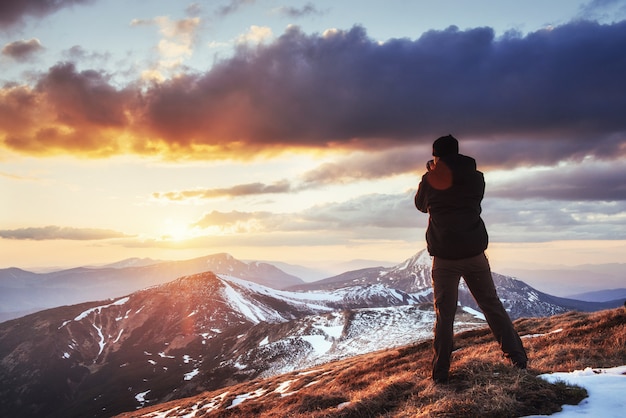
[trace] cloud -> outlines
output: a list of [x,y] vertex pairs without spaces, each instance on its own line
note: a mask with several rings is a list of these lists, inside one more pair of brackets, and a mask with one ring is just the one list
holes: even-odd
[[[98,72],[80,71],[66,64],[58,64],[42,75],[36,89],[21,88],[34,108],[14,108],[15,85],[0,92],[0,108],[52,116],[51,120],[21,117],[27,123],[14,130],[0,125],[0,135],[8,147],[24,153],[81,152],[98,155],[128,152],[186,158],[251,158],[290,149],[383,150],[406,146],[429,146],[438,135],[452,133],[467,143],[469,150],[484,150],[491,165],[503,160],[510,166],[532,164],[533,156],[548,164],[591,156],[607,159],[622,158],[626,149],[626,121],[622,115],[626,104],[626,62],[621,58],[626,47],[626,21],[608,25],[580,21],[522,36],[510,33],[498,39],[490,27],[462,31],[456,28],[427,32],[417,39],[393,39],[383,43],[370,39],[363,28],[308,35],[293,26],[270,44],[240,47],[233,57],[220,61],[205,73],[181,74],[161,82],[116,87]],[[67,75],[66,89],[79,93],[60,98],[50,82],[61,72]],[[96,107],[104,111],[97,117],[117,123],[97,124]],[[88,120],[90,130],[82,129]]]
[[229,0],[228,4],[221,7],[217,9],[216,14],[219,16],[224,17],[230,15],[234,13],[244,6],[254,4],[256,0]]
[[[294,193],[321,188],[328,185],[343,184],[386,178],[413,172],[418,183],[420,174],[425,171],[425,158],[429,155],[424,149],[412,148],[398,148],[374,153],[353,153],[322,164],[315,168],[289,179],[285,179],[269,184],[257,182],[222,188],[198,189],[152,193],[154,199],[181,202],[185,200],[245,197],[266,194],[277,194]],[[504,173],[497,171],[487,179],[487,192],[490,197],[521,200],[534,199],[545,199],[567,201],[626,201],[626,185],[623,180],[626,176],[626,165],[623,161],[609,162],[587,159],[581,163],[546,166],[530,169],[526,167]]]
[[218,188],[186,190],[163,192],[154,192],[151,197],[158,200],[165,200],[181,202],[186,200],[203,199],[212,199],[226,197],[234,198],[267,194],[278,194],[293,193],[320,188],[327,185],[352,183],[356,181],[362,181],[380,179],[422,170],[425,164],[423,160],[424,154],[423,150],[396,148],[375,153],[353,153],[348,156],[338,158],[334,161],[324,163],[312,170],[307,171],[291,179],[285,179],[269,184],[259,182],[235,185],[227,188]]
[[[234,240],[238,236],[248,239],[249,235],[262,236],[267,245],[289,239],[290,234],[297,235],[301,245],[320,243],[320,236],[329,243],[347,245],[351,242],[386,239],[411,242],[423,240],[428,217],[415,209],[413,201],[414,190],[399,194],[377,194],[365,195],[342,202],[334,202],[314,206],[298,213],[277,213],[265,211],[250,212],[234,211],[227,212],[215,211],[206,214],[191,227],[209,231],[210,237],[229,236]],[[557,240],[626,239],[626,202],[561,201],[539,197],[525,200],[523,206],[516,200],[488,195],[483,202],[483,216],[492,242],[541,242]]]
[[578,16],[581,19],[601,19],[619,16],[624,17],[626,14],[626,4],[621,0],[592,0],[587,3],[581,4]]
[[239,185],[227,188],[220,188],[204,189],[188,190],[168,192],[156,192],[151,195],[156,199],[163,199],[173,201],[181,201],[189,199],[208,199],[224,197],[236,197],[256,195],[282,193],[290,192],[292,188],[288,181],[284,180],[270,185],[264,184],[259,182]]
[[51,14],[63,8],[78,5],[91,3],[95,0],[20,0],[18,1],[4,1],[0,2],[0,29],[6,29],[16,27],[21,25],[27,16],[38,17],[43,17]]
[[626,238],[626,202],[594,202],[590,201],[568,202],[545,199],[536,199],[526,200],[522,206],[518,200],[502,199],[486,199],[483,204],[483,216],[489,232],[491,241],[498,242],[541,242],[559,240],[622,240]]
[[86,50],[82,47],[78,45],[74,45],[68,49],[63,52],[63,56],[68,58],[67,59],[72,62],[79,62],[84,63],[90,61],[95,63],[101,66],[109,60],[111,56],[110,53],[103,53],[91,52]]
[[62,63],[51,68],[34,88],[22,85],[9,85],[0,90],[0,137],[4,137],[4,144],[11,148],[35,155],[53,153],[70,153],[100,155],[110,155],[122,152],[122,140],[119,136],[128,125],[128,107],[135,96],[130,90],[119,90],[111,85],[106,74],[90,70],[77,72],[73,63]]
[[142,75],[144,79],[161,81],[166,78],[164,74],[179,69],[185,59],[190,58],[193,54],[193,47],[196,41],[196,34],[201,22],[200,17],[191,17],[177,20],[173,20],[166,16],[162,16],[151,19],[133,19],[130,25],[135,27],[156,25],[163,37],[159,42],[157,46],[157,50],[160,58],[154,67],[144,71]]
[[400,147],[373,153],[357,153],[338,158],[332,162],[325,163],[314,169],[302,174],[302,188],[316,187],[326,184],[349,183],[361,180],[369,180],[388,177],[422,170],[425,166],[424,157],[431,154],[416,147]]
[[35,38],[28,40],[24,40],[16,41],[6,44],[2,49],[2,54],[6,56],[10,57],[17,61],[27,61],[33,58],[35,54],[36,54],[44,49],[39,40]]
[[26,240],[101,240],[128,237],[127,235],[119,232],[107,229],[83,228],[78,228],[54,226],[48,226],[44,227],[39,227],[23,228],[11,230],[0,230],[0,239]]
[[185,11],[188,16],[193,17],[198,17],[202,14],[203,8],[201,4],[197,3],[191,3],[186,7]]
[[[399,195],[388,195],[376,194],[366,195],[343,202],[335,202],[318,205],[297,213],[276,213],[264,211],[254,212],[233,211],[229,212],[213,211],[204,215],[202,219],[190,226],[201,228],[221,228],[225,230],[243,233],[254,232],[272,233],[277,232],[318,231],[330,231],[347,233],[351,236],[358,235],[367,229],[394,228],[404,229],[414,227],[420,223],[413,205],[412,192]],[[426,225],[424,217],[422,224]],[[388,215],[393,212],[393,216]]]
[[495,180],[487,186],[489,195],[501,198],[524,200],[531,199],[547,199],[559,201],[604,201],[608,202],[621,201],[626,201],[626,163],[622,162],[610,165],[598,162],[588,161],[583,164],[560,166],[533,171],[519,172],[515,173],[514,179]]
[[326,13],[321,11],[312,3],[308,2],[300,8],[287,6],[283,6],[276,9],[276,12],[280,15],[291,18],[300,18],[310,16],[320,16]]
[[245,33],[237,37],[235,41],[236,44],[259,44],[264,42],[273,38],[273,34],[271,28],[267,27],[261,27],[254,25],[252,25],[249,30]]

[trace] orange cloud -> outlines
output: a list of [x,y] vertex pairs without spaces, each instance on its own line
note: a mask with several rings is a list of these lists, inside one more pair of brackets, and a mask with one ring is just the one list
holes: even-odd
[[0,134],[4,139],[5,146],[20,152],[38,155],[65,153],[108,155],[119,153],[121,146],[118,139],[128,127],[128,119],[125,114],[130,98],[129,92],[124,90],[119,91],[111,87],[104,76],[94,71],[76,72],[73,64],[59,64],[51,69],[47,75],[41,79],[35,88],[27,86],[9,86],[0,90]]

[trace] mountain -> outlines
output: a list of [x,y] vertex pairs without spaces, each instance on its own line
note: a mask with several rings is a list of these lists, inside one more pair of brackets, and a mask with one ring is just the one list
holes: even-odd
[[[421,252],[397,266],[349,272],[311,284],[300,284],[289,290],[278,290],[234,276],[240,274],[255,278],[257,263],[240,263],[224,254],[216,264],[230,273],[207,272],[184,276],[172,281],[108,300],[54,308],[0,323],[0,416],[41,417],[102,417],[256,379],[292,372],[339,359],[425,340],[431,336],[434,319],[430,286],[430,257]],[[546,295],[514,279],[494,274],[499,293],[512,316],[548,316],[571,309],[561,304],[571,301]],[[456,331],[484,327],[484,322],[462,287]],[[15,270],[15,283],[39,279]]]
[[298,265],[276,261],[265,261],[266,263],[271,264],[275,266],[285,272],[292,275],[302,279],[305,282],[310,282],[320,280],[327,277],[331,276],[333,274],[323,269]]
[[[426,250],[422,250],[398,266],[387,268],[380,267],[370,268],[348,272],[315,282],[292,286],[289,290],[307,291],[339,289],[357,284],[362,285],[372,285],[377,284],[386,286],[406,292],[421,302],[433,302],[433,297],[431,285],[431,273],[432,261]],[[623,301],[617,300],[606,302],[588,302],[565,298],[555,297],[539,291],[519,280],[496,273],[492,273],[498,294],[511,318],[515,319],[523,317],[550,316],[571,310],[594,311],[622,306]],[[459,290],[459,302],[464,306],[474,309],[479,309],[469,291],[462,280]]]
[[620,288],[618,289],[610,289],[598,291],[590,292],[583,293],[569,296],[569,298],[586,301],[595,302],[608,302],[617,300],[619,301],[621,300],[626,301],[626,288]]
[[[147,266],[164,262],[163,260],[156,260],[149,258],[143,258],[134,257],[126,259],[117,262],[106,264],[99,267],[111,268],[117,268],[138,267]],[[99,266],[91,266],[93,267],[97,267]]]
[[[146,405],[181,397],[266,375],[271,375],[306,367],[339,358],[410,342],[430,335],[433,313],[431,306],[415,305],[416,300],[406,293],[380,285],[354,286],[327,292],[293,292],[281,291],[229,276],[207,272],[180,278],[172,282],[136,292],[122,298],[50,309],[0,324],[0,416],[35,417],[105,416]],[[462,314],[457,329],[474,327],[483,322],[468,314]]]
[[101,267],[82,267],[46,273],[33,273],[16,268],[0,269],[0,321],[19,317],[40,310],[60,306],[117,297],[148,287],[165,283],[182,276],[209,271],[226,274],[279,289],[302,283],[301,279],[285,272],[268,263],[255,262],[245,263],[225,253],[222,253],[181,261],[156,262],[148,259],[129,259],[119,263]]
[[559,267],[541,268],[537,267],[529,268],[507,268],[505,273],[520,279],[536,288],[550,294],[565,297],[574,298],[579,294],[623,287],[626,276],[626,263],[611,263],[607,264],[588,264],[569,267]]

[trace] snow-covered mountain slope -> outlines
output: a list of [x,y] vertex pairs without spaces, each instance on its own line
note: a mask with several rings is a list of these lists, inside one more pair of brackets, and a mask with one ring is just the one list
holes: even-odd
[[[387,268],[377,267],[348,272],[316,282],[299,285],[289,288],[295,290],[333,290],[349,288],[355,285],[379,285],[405,292],[409,299],[421,302],[433,302],[431,279],[432,259],[424,249],[397,266]],[[514,319],[522,317],[548,316],[573,310],[592,311],[613,308],[621,305],[620,301],[615,301],[603,303],[587,302],[555,297],[539,291],[517,279],[492,272],[498,294],[510,316]],[[459,301],[462,306],[479,309],[463,281],[461,281],[459,293]]]
[[[103,416],[233,383],[292,370],[344,357],[428,338],[432,328],[433,314],[431,305],[412,305],[416,300],[404,292],[379,284],[368,284],[327,291],[295,292],[278,290],[230,276],[202,273],[185,277],[108,301],[55,308],[0,324],[0,416],[41,416],[43,410],[49,416]],[[466,315],[459,322],[459,329],[483,325],[482,320]],[[49,396],[41,397],[44,387]]]

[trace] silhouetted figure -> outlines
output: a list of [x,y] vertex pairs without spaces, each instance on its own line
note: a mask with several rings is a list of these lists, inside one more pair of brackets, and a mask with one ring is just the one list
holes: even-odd
[[436,316],[433,347],[434,351],[432,377],[435,383],[447,383],[451,354],[453,350],[453,324],[457,307],[459,280],[463,277],[469,289],[486,318],[487,322],[506,357],[510,359],[514,366],[524,370],[527,365],[527,355],[520,339],[496,292],[488,260],[484,252],[488,245],[488,235],[481,214],[481,203],[484,195],[485,185],[483,174],[477,170],[475,159],[458,153],[458,142],[451,134],[437,139],[433,144],[433,159],[427,163],[427,171],[422,177],[415,199],[415,205],[422,212],[430,214],[426,234],[427,248],[433,258],[432,269],[432,278]]

